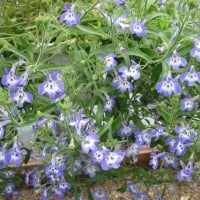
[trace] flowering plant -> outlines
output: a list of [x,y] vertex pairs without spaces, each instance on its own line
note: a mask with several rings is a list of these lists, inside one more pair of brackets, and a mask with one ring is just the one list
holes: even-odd
[[[2,16],[0,44],[1,48],[0,67],[1,83],[0,92],[0,167],[1,194],[9,198],[19,194],[17,188],[22,180],[15,175],[20,172],[24,175],[26,184],[32,186],[36,191],[41,193],[41,199],[46,200],[53,196],[61,198],[68,194],[79,198],[79,193],[83,186],[88,189],[88,199],[108,199],[108,195],[101,188],[98,192],[90,187],[96,183],[100,184],[107,179],[122,178],[121,192],[126,190],[137,199],[148,199],[148,194],[141,190],[141,182],[146,186],[179,181],[198,181],[200,170],[198,166],[200,142],[199,136],[200,122],[199,102],[200,80],[200,57],[199,14],[198,10],[200,6],[197,0],[184,1],[128,0],[81,1],[77,0],[63,5],[63,1],[35,0],[28,3],[24,0],[15,3],[3,2],[0,12]],[[149,165],[150,170],[146,171],[143,167],[137,165],[140,151],[144,146],[150,148]],[[40,163],[30,170],[22,170],[24,165],[39,157]]]

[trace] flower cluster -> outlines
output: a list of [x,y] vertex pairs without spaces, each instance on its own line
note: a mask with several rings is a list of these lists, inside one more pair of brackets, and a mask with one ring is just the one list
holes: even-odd
[[[41,164],[28,170],[22,169],[21,173],[27,186],[33,187],[36,192],[41,193],[41,200],[47,200],[53,198],[63,199],[68,193],[78,199],[82,184],[87,188],[87,192],[90,197],[97,200],[109,198],[109,194],[102,187],[98,189],[90,188],[93,183],[102,184],[107,178],[124,178],[123,186],[117,190],[122,191],[126,189],[134,199],[148,199],[152,197],[144,191],[142,184],[148,182],[146,189],[160,182],[191,181],[200,177],[200,173],[196,164],[199,162],[199,119],[200,63],[200,39],[196,24],[200,17],[197,11],[198,3],[194,1],[174,4],[170,1],[134,1],[129,0],[93,1],[80,4],[76,1],[72,4],[64,4],[64,9],[61,1],[43,1],[38,4],[34,0],[30,6],[31,20],[28,19],[28,11],[26,22],[18,23],[20,27],[8,24],[4,26],[8,33],[3,34],[0,62],[2,66],[0,73],[1,77],[0,96],[0,172],[2,184],[0,188],[0,193],[8,199],[21,194],[15,190],[19,187],[20,181],[14,178],[15,172],[10,171],[10,166],[17,168],[16,173],[25,164],[33,159],[39,159]],[[10,13],[2,23],[18,21],[18,9],[24,6],[15,9],[17,14],[14,19],[9,19],[15,13]],[[148,152],[148,158],[145,163],[141,163],[140,156],[145,148]],[[12,34],[16,27],[16,41],[7,36]],[[17,62],[13,62],[18,56],[22,56]],[[182,20],[183,12],[188,14]],[[161,199],[161,195],[157,194],[156,199]],[[39,11],[33,11],[37,7]],[[148,169],[143,171],[144,166]]]

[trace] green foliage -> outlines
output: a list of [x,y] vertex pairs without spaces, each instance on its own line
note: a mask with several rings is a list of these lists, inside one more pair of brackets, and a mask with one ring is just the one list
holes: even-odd
[[[193,87],[188,86],[187,82],[181,83],[184,92],[167,97],[159,94],[156,89],[157,84],[163,80],[169,72],[178,80],[183,73],[187,71],[188,66],[194,65],[196,70],[200,72],[200,66],[198,61],[190,55],[190,51],[194,46],[194,39],[199,37],[199,23],[200,15],[198,11],[200,7],[199,2],[195,0],[181,0],[175,1],[169,0],[161,6],[156,0],[127,0],[125,6],[120,6],[109,0],[101,1],[67,1],[70,5],[74,4],[76,13],[80,16],[80,23],[69,27],[64,23],[59,22],[60,15],[65,11],[62,0],[22,0],[18,1],[10,0],[0,0],[0,78],[5,75],[4,66],[10,69],[12,65],[16,66],[16,75],[21,76],[26,70],[30,73],[24,89],[33,95],[33,102],[25,104],[23,108],[19,108],[16,103],[11,100],[11,92],[8,87],[1,84],[0,89],[0,118],[2,122],[7,112],[11,124],[5,125],[5,136],[0,139],[0,148],[6,142],[10,148],[18,136],[17,128],[32,126],[42,118],[49,119],[43,127],[36,127],[36,140],[30,142],[32,146],[31,149],[24,147],[20,148],[25,151],[21,164],[29,162],[33,148],[41,153],[47,144],[47,159],[41,162],[40,170],[44,173],[46,164],[51,162],[51,157],[55,156],[50,147],[58,148],[57,155],[63,155],[67,157],[67,168],[64,176],[72,183],[76,198],[82,185],[87,188],[88,199],[92,199],[90,186],[96,183],[101,183],[108,179],[122,178],[122,174],[127,176],[118,191],[126,192],[126,181],[142,182],[147,189],[152,185],[175,181],[173,168],[164,169],[162,162],[157,171],[147,171],[131,162],[128,168],[122,164],[119,169],[101,170],[93,178],[86,177],[81,183],[77,178],[80,174],[73,171],[75,159],[88,156],[81,151],[81,145],[85,138],[76,133],[74,126],[70,125],[70,120],[74,119],[79,110],[83,110],[84,117],[94,120],[96,124],[97,134],[100,138],[99,147],[104,147],[113,151],[119,149],[123,151],[127,144],[136,142],[136,131],[153,130],[159,125],[163,126],[170,136],[175,138],[177,134],[175,130],[177,126],[190,124],[196,131],[197,137],[184,156],[177,157],[180,160],[186,162],[191,158],[194,162],[199,162],[199,150],[200,146],[199,127],[199,96],[195,102],[195,109],[191,111],[181,109],[181,100],[188,95],[195,96],[199,95],[200,89],[199,83],[195,83]],[[65,96],[53,102],[45,95],[39,95],[38,88],[46,79],[45,72],[58,71],[65,88]],[[129,81],[135,86],[132,92],[121,92],[114,87],[112,81],[121,67],[126,66],[130,68],[132,59],[138,64],[141,75],[139,79]],[[177,70],[173,70],[171,66],[166,62],[166,58],[170,58],[175,50],[188,61],[188,65]],[[146,34],[141,37],[130,33],[130,23],[136,19],[145,19]],[[111,53],[115,54],[118,65],[109,71],[105,73],[105,59],[98,58],[102,52],[105,56]],[[124,122],[135,125],[136,129],[130,137],[120,137],[118,132]],[[164,137],[162,137],[148,145],[163,151],[170,151]],[[115,98],[115,105],[110,112],[104,112],[104,107],[107,94]],[[129,27],[125,30],[119,30],[119,26],[115,25],[117,18],[123,15],[126,17],[120,22]],[[67,139],[67,145],[62,145],[60,139],[63,133]],[[20,66],[15,64],[20,57],[26,62]],[[48,127],[51,122],[57,123],[55,129]],[[6,179],[0,174],[0,180],[6,186]],[[153,109],[146,108],[149,103],[156,105]],[[194,176],[196,180],[200,172],[198,168]],[[21,180],[8,179],[15,182],[19,185]],[[13,110],[18,112],[17,116],[13,115]],[[59,119],[61,112],[63,116],[63,121]],[[103,3],[98,9],[99,3]],[[0,188],[2,195],[4,190]]]

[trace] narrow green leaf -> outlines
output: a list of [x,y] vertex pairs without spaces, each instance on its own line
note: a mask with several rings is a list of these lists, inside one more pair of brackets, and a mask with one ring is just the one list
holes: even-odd
[[112,116],[105,126],[98,132],[98,134],[100,137],[104,135],[106,132],[107,131],[111,128],[114,118],[113,116]]
[[109,37],[108,36],[108,35],[102,32],[101,33],[99,29],[95,29],[93,28],[80,25],[76,25],[77,29],[81,31],[82,31],[83,34],[88,34],[95,35],[105,38]]
[[136,50],[127,50],[127,54],[131,56],[135,56],[143,59],[147,61],[151,61],[152,60],[151,57],[150,57],[146,54],[140,50],[138,49]]

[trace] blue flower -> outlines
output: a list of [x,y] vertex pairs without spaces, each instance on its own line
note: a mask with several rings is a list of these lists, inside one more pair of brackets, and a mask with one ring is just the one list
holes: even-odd
[[4,135],[4,126],[5,126],[10,123],[11,123],[11,120],[3,120],[5,121],[1,121],[0,124],[0,139],[2,139]]
[[155,149],[153,149],[150,154],[150,158],[149,165],[153,167],[151,168],[155,170],[157,169],[159,164],[158,159],[160,156],[160,154],[155,154],[157,153],[153,150]]
[[69,122],[69,123],[70,126],[74,126],[78,135],[81,135],[81,132],[85,127],[90,120],[90,119],[86,117],[83,115],[83,111],[81,110],[80,110],[78,115],[75,117],[74,118],[74,119]]
[[192,97],[194,98],[191,97],[190,98],[186,98],[182,99],[180,103],[181,105],[181,111],[190,111],[194,109],[195,107],[195,102],[196,98]]
[[31,184],[34,188],[36,190],[40,188],[41,186],[41,181],[42,177],[41,179],[41,174],[38,170],[37,172],[37,167],[36,169],[31,175],[31,179],[30,180]]
[[102,161],[104,157],[104,153],[103,150],[98,148],[98,149],[93,150],[92,153],[91,157],[93,158],[91,158],[94,163],[101,163],[101,161]]
[[132,135],[130,134],[132,134],[135,129],[136,131],[136,128],[133,124],[129,125],[127,125],[124,121],[121,125],[121,127],[119,131],[117,133],[118,136],[121,137],[128,137]]
[[187,181],[191,181],[192,177],[192,175],[194,172],[193,162],[190,160],[186,166],[183,162],[181,162],[182,170],[178,172],[177,177],[178,180],[181,181],[185,180]]
[[136,160],[137,162],[137,157],[136,157],[139,153],[140,148],[141,146],[136,143],[131,143],[129,144],[128,144],[125,152],[125,156],[128,157],[132,157],[135,164]]
[[48,191],[50,187],[43,187],[42,189],[41,200],[49,200],[49,198]]
[[125,154],[120,150],[114,150],[113,152],[104,147],[103,152],[104,150],[104,157],[101,162],[101,165],[102,169],[107,171],[108,170],[111,168],[112,168],[116,169],[120,167],[120,164],[123,159]]
[[152,129],[152,134],[155,139],[156,142],[158,140],[160,136],[167,136],[168,134],[168,133],[164,131],[164,127],[162,126],[158,126],[158,127],[153,130]]
[[194,140],[196,138],[197,134],[192,128],[191,125],[187,124],[186,126],[178,126],[175,128],[175,132],[178,134],[178,138],[180,138],[186,142],[186,141],[188,142],[192,142],[192,140]]
[[144,192],[141,192],[136,194],[136,199],[139,200],[147,200],[148,198],[148,194]]
[[19,192],[15,190],[15,186],[13,182],[8,182],[5,187],[5,188],[3,192],[5,197],[9,199],[15,197],[13,196],[19,197],[20,193]]
[[16,68],[17,67],[13,66],[12,67],[10,70],[10,71],[6,68],[4,68],[4,71],[6,75],[5,74],[2,78],[2,85],[4,86],[8,86],[10,91],[13,91],[18,87],[19,77],[15,75]]
[[115,97],[111,97],[106,94],[105,97],[106,95],[106,103],[104,105],[104,111],[107,112],[105,111],[111,112],[113,107],[115,104]]
[[9,152],[9,154],[10,162],[14,164],[15,166],[19,167],[22,161],[23,154],[21,149],[20,149],[18,144],[17,141],[14,141],[13,145]]
[[173,93],[176,94],[180,94],[181,92],[181,87],[179,83],[178,83],[176,79],[174,79],[171,75],[171,73],[168,73],[163,79],[163,81],[159,82],[156,84],[156,88],[157,92],[164,96],[168,97],[172,95]]
[[26,85],[28,80],[29,74],[29,73],[30,72],[26,71],[22,74],[21,78],[20,76],[17,84],[19,87],[22,87]]
[[18,87],[17,91],[10,94],[10,98],[15,102],[16,102],[18,107],[21,108],[22,108],[25,102],[30,103],[33,101],[33,97],[31,93],[29,92],[24,92],[24,91],[23,87]]
[[32,170],[28,171],[24,170],[22,170],[21,174],[25,175],[25,184],[28,185],[30,184],[30,177],[33,172]]
[[163,164],[165,168],[170,167],[168,166],[173,166],[171,167],[176,168],[178,165],[178,161],[177,156],[176,158],[173,154],[164,152],[165,153],[161,153],[160,159],[165,163]]
[[184,57],[180,57],[178,53],[179,52],[174,51],[172,55],[172,57],[166,58],[166,62],[172,67],[172,69],[177,71],[177,69],[178,71],[180,66],[185,66],[187,65],[187,61]]
[[62,22],[60,23],[65,22],[68,27],[72,27],[71,26],[76,24],[80,24],[79,14],[78,16],[78,14],[74,12],[75,6],[75,5],[70,6],[66,4],[64,4],[64,10],[65,8],[66,12],[62,13],[60,17],[60,22]]
[[180,82],[187,82],[188,84],[188,86],[194,86],[195,84],[195,82],[200,83],[200,72],[196,72],[194,66],[193,66],[189,67],[189,68],[188,72],[186,72],[181,75],[180,76]]
[[0,167],[7,165],[10,161],[10,157],[9,153],[8,153],[6,148],[7,146],[6,142],[1,148],[0,146]]
[[114,0],[115,3],[120,6],[124,6],[125,4],[125,0]]
[[72,186],[71,183],[67,182],[63,176],[59,181],[58,186],[59,190],[64,191],[62,192],[66,192],[70,190],[71,190]]
[[99,57],[100,59],[104,60],[105,64],[104,70],[107,72],[111,70],[112,70],[112,68],[117,66],[118,63],[117,62],[115,59],[116,55],[112,53],[109,53],[106,57],[102,52]]
[[47,94],[51,100],[55,100],[56,98],[60,97],[64,94],[65,90],[64,85],[57,71],[53,71],[49,73],[48,71],[46,74],[47,80],[39,86],[38,91],[39,94],[42,95]]
[[93,190],[91,193],[94,200],[107,200],[108,199],[108,195],[103,189],[99,189],[97,190]]
[[128,17],[130,13],[129,9],[126,13],[120,16],[115,18],[113,24],[117,29],[118,32],[122,32],[128,29],[129,28],[129,24],[127,22],[127,17]]
[[135,19],[137,20],[133,20],[130,25],[131,34],[135,34],[139,37],[141,37],[146,34],[146,27],[144,26],[145,22],[145,20],[141,19]]
[[122,93],[126,92],[128,90],[130,92],[132,92],[133,88],[133,84],[126,79],[127,78],[122,78],[119,74],[115,73],[115,76],[112,81],[112,86],[116,89],[117,89]]
[[142,145],[149,146],[150,146],[151,142],[153,136],[151,131],[147,130],[144,130],[140,131],[136,131],[134,136],[135,138],[135,142],[140,146],[144,146]]
[[88,162],[84,168],[84,170],[83,168],[84,174],[89,175],[89,177],[93,177],[97,174],[95,173],[98,172],[100,170],[98,166],[91,162]]
[[132,77],[133,80],[138,80],[140,77],[140,71],[138,70],[139,66],[134,60],[131,60],[131,65],[129,69],[128,68],[127,66],[123,66],[118,70],[120,74],[121,72],[121,77],[125,79],[128,77]]
[[190,55],[191,57],[195,57],[199,63],[200,61],[200,38],[198,38],[194,40],[194,48],[190,51]]
[[179,156],[185,155],[187,147],[191,146],[192,143],[187,141],[187,140],[182,139],[181,137],[177,137],[176,142],[174,146],[171,150],[171,152],[176,152],[176,155]]
[[83,141],[81,142],[81,146],[82,152],[87,153],[90,151],[88,150],[96,150],[97,148],[97,147],[96,143],[99,142],[99,136],[95,134],[91,134],[87,135],[83,135]]
[[48,178],[49,178],[52,183],[55,183],[53,182],[57,181],[57,177],[59,176],[63,176],[64,171],[66,167],[64,162],[60,162],[58,158],[58,156],[52,155],[51,162],[46,165],[45,168],[45,173]]
[[126,187],[127,185],[127,189],[130,194],[134,195],[138,194],[141,188],[141,184],[139,183],[135,183],[135,184],[129,181],[128,183],[127,181]]

